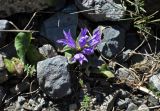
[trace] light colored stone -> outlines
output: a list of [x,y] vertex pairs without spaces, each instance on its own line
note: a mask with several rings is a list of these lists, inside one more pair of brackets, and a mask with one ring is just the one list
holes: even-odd
[[82,13],[83,14],[92,21],[97,22],[104,21],[108,20],[115,21],[119,20],[124,17],[126,9],[127,8],[123,5],[122,4],[120,0],[75,0],[75,3],[80,10],[80,11],[87,10],[89,10]]
[[144,104],[142,104],[138,109],[138,111],[150,111],[148,106]]
[[44,57],[49,58],[53,57],[57,55],[57,53],[53,46],[49,44],[47,44],[43,45],[43,46],[39,48],[39,51]]
[[153,84],[154,87],[158,89],[156,90],[159,90],[160,92],[160,73],[153,75],[149,80],[150,84]]

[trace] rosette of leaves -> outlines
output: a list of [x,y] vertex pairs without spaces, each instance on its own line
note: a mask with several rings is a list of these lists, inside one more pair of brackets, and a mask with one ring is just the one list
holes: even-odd
[[19,74],[19,75],[23,73],[24,72],[28,73],[26,74],[32,76],[35,72],[36,71],[35,68],[36,63],[41,60],[45,58],[39,53],[39,52],[36,47],[32,44],[31,43],[32,37],[32,33],[30,32],[20,32],[20,34],[19,32],[15,38],[15,40],[14,45],[17,52],[17,54],[18,58],[15,58],[15,57],[10,60],[11,59],[4,59],[5,65],[8,71],[9,72],[13,74]]

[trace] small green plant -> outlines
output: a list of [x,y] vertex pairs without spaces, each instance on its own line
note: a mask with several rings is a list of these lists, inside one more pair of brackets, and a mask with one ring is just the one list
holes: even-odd
[[31,65],[27,64],[28,65],[25,65],[24,71],[26,72],[29,77],[30,77],[34,76],[36,72],[35,65]]
[[85,111],[89,110],[91,99],[92,98],[87,95],[84,95],[83,100],[81,103],[81,108],[80,109],[81,111]]
[[5,65],[8,71],[13,74],[20,74],[24,72],[28,73],[27,74],[27,76],[33,76],[35,74],[36,70],[35,71],[35,66],[37,62],[44,59],[44,58],[39,52],[36,47],[32,44],[31,43],[32,37],[32,33],[30,32],[20,32],[20,34],[19,32],[15,38],[15,40],[14,45],[17,52],[17,54],[18,58],[13,57],[11,60],[6,58],[4,60]]
[[136,28],[137,28],[137,32],[143,37],[147,38],[148,37],[152,37],[149,35],[152,35],[151,31],[151,27],[148,25],[151,23],[160,22],[160,19],[154,19],[155,15],[159,12],[156,12],[150,15],[147,15],[147,13],[144,8],[145,4],[144,6],[144,0],[126,0],[126,3],[129,3],[129,6],[128,7],[132,6],[134,7],[129,10],[128,11],[130,16],[133,21],[135,29]]

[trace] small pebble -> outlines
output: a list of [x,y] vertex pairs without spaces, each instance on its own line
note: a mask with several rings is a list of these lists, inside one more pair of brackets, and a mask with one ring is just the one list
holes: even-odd
[[41,111],[42,110],[42,106],[43,105],[39,104],[34,107],[34,111]]
[[24,103],[26,99],[22,96],[18,96],[18,100],[16,101],[20,104],[23,104]]
[[23,106],[24,109],[27,110],[32,111],[33,109],[28,103],[24,103]]
[[76,111],[77,109],[77,104],[70,104],[69,107],[69,111]]
[[45,108],[43,108],[42,111],[47,111],[47,109]]
[[42,102],[41,101],[41,98],[40,97],[37,99],[38,103]]
[[41,105],[45,105],[46,103],[45,99],[43,97],[40,102]]
[[152,96],[149,96],[148,101],[150,106],[155,106],[160,104],[159,100]]
[[29,99],[28,103],[33,106],[37,105],[36,104],[36,103],[33,99]]
[[147,105],[143,104],[138,108],[138,111],[150,111]]
[[49,101],[49,106],[52,106],[53,104],[53,102],[51,101]]
[[133,103],[130,103],[128,106],[127,110],[125,111],[133,111],[138,109],[138,106]]

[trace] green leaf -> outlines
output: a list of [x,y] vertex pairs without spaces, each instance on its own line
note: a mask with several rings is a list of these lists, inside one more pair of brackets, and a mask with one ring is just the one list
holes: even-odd
[[17,72],[16,71],[14,63],[10,60],[5,58],[4,61],[5,66],[8,72],[12,74]]
[[71,48],[66,45],[63,49],[62,52],[64,52],[72,50],[72,48]]
[[17,53],[17,54],[20,59],[24,64],[25,62],[25,55],[29,47],[31,42],[32,34],[31,33],[27,33],[22,32],[18,33],[18,34],[15,39],[15,45],[14,43]]
[[101,73],[108,77],[109,78],[114,78],[115,77],[113,73],[111,71],[107,70],[103,71],[100,71],[100,73]]
[[37,62],[42,60],[46,58],[44,57],[43,56],[34,45],[31,44],[29,47],[29,49],[26,54],[27,59],[29,62],[29,63],[34,64],[38,63]]
[[34,76],[36,72],[35,65],[31,65],[27,64],[26,63],[24,71],[26,72],[29,77],[30,77]]
[[65,57],[70,61],[71,57],[72,59],[72,55],[71,51],[66,51],[65,53]]
[[98,67],[99,71],[99,73],[101,73],[108,77],[109,78],[114,78],[115,77],[113,73],[109,70],[107,65],[106,64],[102,64],[102,65]]
[[75,52],[73,49],[67,46],[65,46],[62,51],[64,52],[66,58],[70,61],[70,60],[73,56],[73,55]]
[[84,85],[84,81],[81,79],[79,79],[79,83],[82,88]]
[[108,70],[108,66],[106,64],[102,64],[102,65],[98,67],[100,71],[103,71]]

